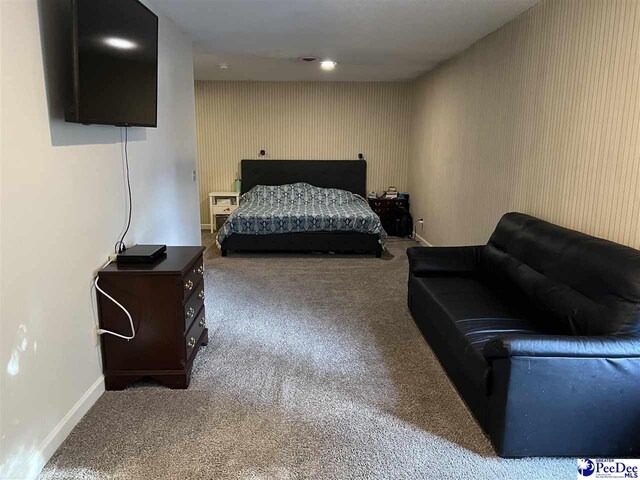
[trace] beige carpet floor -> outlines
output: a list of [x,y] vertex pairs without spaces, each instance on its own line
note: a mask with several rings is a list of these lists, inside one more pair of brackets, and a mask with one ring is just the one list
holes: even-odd
[[[147,382],[120,392],[106,392],[73,431],[42,472],[42,479],[460,479],[548,479],[577,478],[574,459],[500,459],[456,392],[414,324],[406,306],[407,247],[413,242],[393,239],[381,260],[368,256],[321,255],[232,255],[222,259],[214,246],[206,251],[207,316],[210,326],[210,343],[198,353],[189,390],[175,392]],[[205,243],[212,244],[212,236],[204,234]]]

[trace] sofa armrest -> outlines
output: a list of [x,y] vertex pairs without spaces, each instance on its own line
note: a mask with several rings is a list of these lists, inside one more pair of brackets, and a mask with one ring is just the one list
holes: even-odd
[[486,344],[483,349],[484,358],[491,359],[517,357],[563,357],[586,358],[627,358],[640,357],[640,336],[627,335],[615,336],[574,336],[552,335],[528,335],[524,336],[510,335],[494,339]]
[[640,455],[640,438],[629,420],[640,418],[640,343],[637,338],[609,336],[597,337],[577,337],[539,336],[528,338],[516,335],[491,341],[485,347],[485,355],[490,357],[491,367],[488,384],[490,419],[490,435],[499,455],[507,457],[562,456],[589,458],[612,458]]
[[407,249],[407,254],[409,261],[410,271],[413,275],[418,276],[442,273],[471,273],[477,270],[478,256],[481,246],[463,246],[461,247],[411,247]]

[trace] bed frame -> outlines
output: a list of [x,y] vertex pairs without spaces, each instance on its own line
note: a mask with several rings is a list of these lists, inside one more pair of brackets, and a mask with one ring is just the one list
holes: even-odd
[[[353,161],[349,160],[241,160],[241,193],[244,194],[256,185],[279,185],[303,182],[322,188],[336,188],[349,191],[366,198],[366,161],[362,160]],[[226,256],[228,251],[301,252],[319,251],[326,252],[356,252],[373,253],[379,258],[382,252],[378,235],[355,232],[304,232],[267,235],[256,235],[238,234],[230,235],[221,243],[221,255]]]

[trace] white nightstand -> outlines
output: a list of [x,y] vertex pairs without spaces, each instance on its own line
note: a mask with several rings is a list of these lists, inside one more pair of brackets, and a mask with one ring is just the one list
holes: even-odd
[[211,192],[209,195],[210,219],[211,225],[211,233],[214,232],[216,225],[216,215],[229,215],[239,207],[239,193],[235,192]]

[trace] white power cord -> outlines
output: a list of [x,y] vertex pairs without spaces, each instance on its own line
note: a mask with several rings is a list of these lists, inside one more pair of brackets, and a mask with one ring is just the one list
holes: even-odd
[[[131,316],[127,309],[112,297],[103,290],[100,287],[98,283],[99,275],[97,275],[94,280],[94,286],[96,289],[98,291],[125,312],[129,320],[131,328],[131,336],[122,335],[118,333],[107,330],[101,329],[97,329],[97,335],[108,334],[124,339],[128,341],[134,339],[136,334],[133,321]],[[101,268],[103,268],[107,266],[112,261],[110,261]]]

